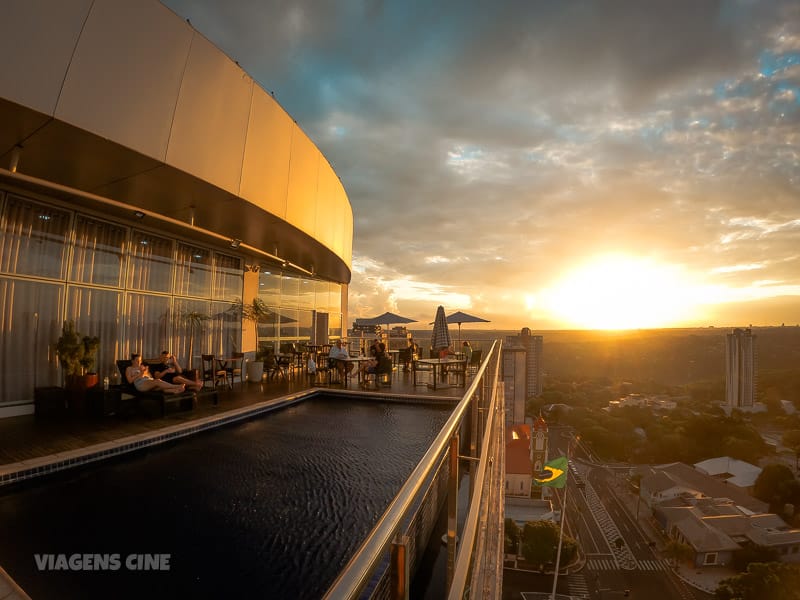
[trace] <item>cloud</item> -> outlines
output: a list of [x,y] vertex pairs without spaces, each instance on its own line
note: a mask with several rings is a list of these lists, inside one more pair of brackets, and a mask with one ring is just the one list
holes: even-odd
[[422,318],[444,302],[452,309],[470,308],[508,328],[555,323],[534,300],[565,272],[597,255],[615,251],[676,266],[713,286],[732,303],[751,294],[791,294],[799,283],[800,155],[800,5],[790,1],[622,1],[610,3],[509,0],[493,3],[472,2],[252,1],[223,5],[209,0],[167,0],[172,7],[235,59],[281,102],[320,147],[342,179],[354,210],[354,272],[350,290],[350,316],[368,316],[389,310]]

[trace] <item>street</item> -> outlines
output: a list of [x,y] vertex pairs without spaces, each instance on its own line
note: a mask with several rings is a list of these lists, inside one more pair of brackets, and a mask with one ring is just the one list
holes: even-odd
[[[642,532],[635,519],[618,497],[626,493],[622,472],[616,474],[611,468],[594,462],[578,444],[570,458],[577,475],[570,473],[567,487],[553,495],[554,506],[560,508],[565,491],[567,500],[565,531],[580,543],[586,562],[580,571],[559,576],[558,593],[596,600],[625,597],[653,600],[705,600],[713,597],[687,585],[674,574],[667,561],[655,554],[650,540]],[[506,569],[504,575],[503,598],[519,600],[521,591],[548,592],[552,590],[552,576],[516,572]],[[571,435],[569,428],[550,426],[550,458],[566,454]],[[585,485],[577,486],[578,481]]]

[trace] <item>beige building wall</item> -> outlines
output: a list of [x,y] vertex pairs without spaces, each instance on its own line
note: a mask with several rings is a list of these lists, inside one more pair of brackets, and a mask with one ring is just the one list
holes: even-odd
[[[61,182],[86,190],[119,190],[120,186],[111,182],[133,179],[163,163],[236,196],[307,234],[351,267],[353,216],[343,185],[321,152],[279,104],[232,60],[184,20],[155,0],[66,0],[62,3],[43,0],[10,0],[4,3],[0,31],[0,53],[8,58],[0,72],[0,97],[35,111],[16,125],[17,131],[0,132],[0,153],[29,138],[51,117],[143,155],[129,158],[129,171],[120,173],[120,160],[114,166],[114,177],[103,182],[104,171],[96,166],[86,174],[64,174]],[[273,252],[265,238],[253,242],[266,252]],[[203,190],[186,190],[187,197]]]

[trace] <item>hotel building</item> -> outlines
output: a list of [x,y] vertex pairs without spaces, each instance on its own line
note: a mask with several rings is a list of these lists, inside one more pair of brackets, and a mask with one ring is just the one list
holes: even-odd
[[756,336],[752,334],[751,329],[743,329],[737,328],[731,333],[727,334],[726,343],[726,405],[730,408],[752,408],[755,400],[756,390],[756,351],[755,344]]
[[[202,353],[254,352],[259,344],[278,345],[322,336],[339,337],[347,317],[347,288],[351,275],[353,215],[344,187],[326,158],[275,98],[185,20],[155,0],[71,0],[64,2],[13,1],[4,3],[0,31],[0,51],[5,58],[0,83],[0,417],[33,412],[34,387],[61,385],[63,376],[53,349],[65,320],[73,320],[79,332],[100,338],[97,375],[115,377],[115,361],[136,351],[150,357],[170,348],[185,364]],[[241,319],[240,305],[260,297],[271,310],[274,318],[256,328]]]

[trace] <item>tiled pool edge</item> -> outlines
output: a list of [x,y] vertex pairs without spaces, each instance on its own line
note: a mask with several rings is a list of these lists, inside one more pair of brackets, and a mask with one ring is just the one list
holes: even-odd
[[294,404],[320,394],[342,397],[370,398],[384,401],[456,403],[459,398],[384,394],[374,391],[340,390],[328,388],[313,388],[264,401],[253,405],[228,410],[223,413],[169,426],[145,433],[137,434],[73,450],[58,453],[0,466],[0,488],[38,477],[81,466],[168,442]]

